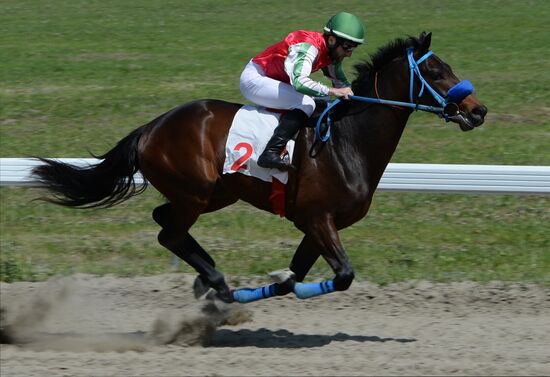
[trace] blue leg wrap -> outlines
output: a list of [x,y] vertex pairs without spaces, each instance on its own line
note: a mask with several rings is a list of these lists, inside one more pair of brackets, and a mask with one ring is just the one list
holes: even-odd
[[319,283],[296,283],[294,287],[294,291],[296,295],[299,299],[304,299],[330,293],[335,291],[334,284],[332,280],[328,281],[324,281]]
[[255,301],[275,296],[275,284],[271,284],[263,287],[257,288],[244,288],[233,291],[233,296],[234,300],[240,303],[246,303]]

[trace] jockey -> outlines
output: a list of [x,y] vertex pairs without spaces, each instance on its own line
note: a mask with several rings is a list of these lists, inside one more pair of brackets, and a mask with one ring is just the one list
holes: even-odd
[[[287,170],[294,167],[282,159],[281,155],[287,143],[299,130],[316,109],[313,97],[332,96],[347,98],[353,94],[351,86],[344,73],[342,66],[343,59],[351,56],[354,49],[364,42],[364,26],[356,16],[346,12],[339,12],[330,19],[324,28],[324,33],[302,30],[295,31],[289,34],[281,41],[269,47],[250,61],[243,70],[240,79],[240,89],[245,98],[258,105],[269,108],[291,110],[284,114],[267,145],[257,162],[260,167]],[[329,88],[322,83],[313,81],[309,75],[321,69],[325,76],[331,80],[333,87]]]

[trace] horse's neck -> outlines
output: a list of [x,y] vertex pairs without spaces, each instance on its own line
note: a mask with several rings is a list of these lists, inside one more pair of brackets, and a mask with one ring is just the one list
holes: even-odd
[[[360,159],[365,170],[365,174],[371,184],[377,184],[395,151],[411,112],[406,109],[383,105],[370,105],[358,102],[350,102],[346,111],[346,116],[342,116],[343,130],[338,136],[337,149],[345,153],[351,149],[355,151],[353,158]],[[403,85],[403,76],[406,72],[401,69],[402,61],[396,61],[393,66],[375,74],[370,81],[356,88],[359,96],[374,97],[403,101],[407,101],[408,92],[407,87]]]
[[351,105],[348,111],[348,115],[335,124],[334,141],[334,152],[343,165],[343,169],[352,167],[350,174],[360,175],[370,185],[377,185],[399,142],[409,116],[410,112],[388,107],[359,105]]

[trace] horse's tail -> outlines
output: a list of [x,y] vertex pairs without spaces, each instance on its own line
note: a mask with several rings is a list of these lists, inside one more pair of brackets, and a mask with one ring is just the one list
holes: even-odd
[[80,167],[51,159],[37,158],[45,163],[36,167],[32,170],[32,174],[54,194],[54,198],[40,198],[59,205],[79,208],[110,207],[143,192],[147,186],[146,180],[141,187],[136,185],[134,174],[139,171],[138,144],[140,138],[148,128],[146,124],[134,131],[124,138],[112,149],[103,155],[96,157],[103,160],[97,164],[84,167]]

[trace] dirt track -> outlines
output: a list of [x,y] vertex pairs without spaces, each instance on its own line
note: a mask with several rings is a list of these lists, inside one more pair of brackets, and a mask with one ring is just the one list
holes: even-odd
[[[19,345],[0,345],[0,372],[1,376],[75,376],[288,375],[550,375],[550,290],[527,285],[459,283],[447,285],[418,282],[379,287],[368,283],[354,283],[349,291],[301,301],[290,296],[216,309],[195,300],[191,293],[192,276],[180,274],[132,279],[81,275],[45,283],[0,284],[1,304],[6,311],[3,326]],[[257,286],[263,282],[241,280],[241,286]]]

